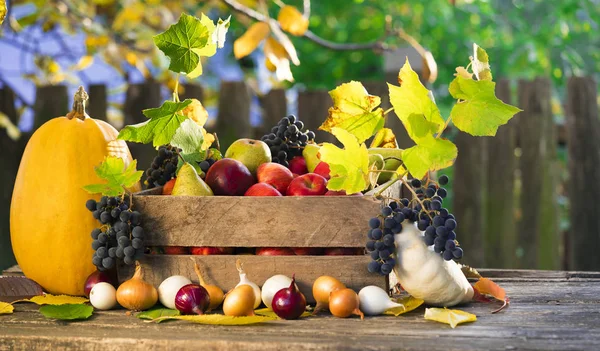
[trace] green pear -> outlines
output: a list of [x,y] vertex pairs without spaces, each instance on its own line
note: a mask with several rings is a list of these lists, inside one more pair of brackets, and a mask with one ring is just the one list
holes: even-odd
[[210,188],[200,177],[193,166],[189,163],[186,162],[179,171],[172,192],[171,196],[214,196],[213,192]]
[[[401,160],[403,150],[396,148],[369,148],[368,151],[369,155],[381,155],[385,161],[384,170],[389,170],[396,171],[400,167],[401,163],[400,158]],[[390,180],[394,174],[392,173],[381,173],[378,179],[378,184],[382,184]]]
[[318,159],[318,155],[320,148],[321,147],[316,144],[307,144],[304,149],[302,153],[303,156],[306,162],[307,168],[310,173],[314,172],[314,170],[319,163],[321,162],[319,158]]
[[271,152],[269,147],[264,141],[249,139],[239,139],[231,144],[225,153],[224,157],[234,159],[244,164],[253,175],[256,176],[256,171],[261,164],[271,162],[272,158]]

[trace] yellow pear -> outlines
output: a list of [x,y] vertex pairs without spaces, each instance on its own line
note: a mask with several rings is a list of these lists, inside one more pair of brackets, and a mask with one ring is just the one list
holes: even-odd
[[302,154],[305,159],[308,171],[313,172],[317,165],[321,162],[319,158],[318,159],[318,155],[320,148],[321,147],[316,144],[307,144],[304,149]]
[[214,196],[213,192],[207,184],[202,180],[193,166],[186,162],[179,171],[172,192],[171,196]]

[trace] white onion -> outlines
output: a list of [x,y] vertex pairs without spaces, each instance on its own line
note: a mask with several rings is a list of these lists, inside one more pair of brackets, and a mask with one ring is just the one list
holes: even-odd
[[284,275],[275,275],[266,280],[262,287],[261,295],[262,301],[269,310],[271,310],[272,301],[274,296],[278,291],[282,289],[287,288],[291,285],[292,279]]
[[158,289],[159,300],[161,304],[168,308],[172,309],[176,309],[175,302],[175,297],[180,288],[186,285],[192,284],[191,280],[183,276],[177,275],[166,278],[160,285]]
[[101,282],[94,285],[90,292],[89,300],[93,307],[99,310],[109,310],[115,307],[117,303],[116,294],[116,290],[113,285],[105,282]]
[[404,306],[404,305],[393,302],[389,297],[387,292],[379,287],[371,285],[372,286],[367,286],[361,289],[358,295],[360,302],[360,310],[366,315],[371,315],[371,316],[383,314],[387,310],[391,308]]

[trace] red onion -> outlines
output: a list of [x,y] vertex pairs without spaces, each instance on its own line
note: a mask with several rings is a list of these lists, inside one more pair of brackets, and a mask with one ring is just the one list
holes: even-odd
[[297,288],[295,282],[295,274],[289,287],[279,290],[274,296],[272,302],[272,309],[280,318],[287,319],[297,319],[305,312],[306,306],[306,301],[305,297]]
[[92,289],[97,283],[104,282],[108,283],[114,286],[113,282],[111,278],[106,272],[96,271],[91,274],[90,274],[86,280],[84,287],[84,292],[86,297],[90,297],[90,292]]
[[202,315],[208,309],[210,302],[209,292],[202,286],[195,284],[189,284],[182,287],[177,293],[175,299],[175,307],[183,314],[195,314]]

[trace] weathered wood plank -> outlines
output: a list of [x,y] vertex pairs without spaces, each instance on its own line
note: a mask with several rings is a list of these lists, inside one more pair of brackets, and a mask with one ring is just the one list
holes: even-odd
[[89,102],[86,108],[88,113],[92,118],[107,121],[108,99],[107,93],[107,89],[106,85],[102,84],[94,84],[89,86],[88,90],[89,98]]
[[218,136],[221,148],[224,151],[236,140],[243,137],[252,137],[250,118],[251,97],[249,88],[244,81],[222,81],[219,94],[218,116],[215,130]]
[[597,92],[597,85],[593,78],[573,77],[568,80],[567,91],[567,115],[569,179],[568,184],[568,191],[570,202],[570,219],[571,226],[568,237],[568,244],[569,268],[585,270],[600,270],[600,256],[597,251],[600,246],[600,205],[596,199],[600,191],[600,123],[598,105],[596,100]]
[[305,125],[309,129],[315,132],[315,140],[320,143],[323,142],[335,142],[338,140],[331,134],[324,131],[318,130],[319,126],[324,122],[328,115],[328,109],[333,106],[332,100],[326,90],[316,90],[310,91],[299,92],[297,100],[298,113],[298,117]]
[[33,109],[34,111],[34,118],[33,131],[37,130],[42,125],[49,120],[56,117],[65,116],[70,110],[70,106],[68,105],[69,99],[66,86],[62,85],[57,85],[55,86],[41,86],[37,87],[35,101]]
[[[193,282],[197,280],[190,257],[194,258],[201,268],[205,279],[227,291],[235,287],[239,282],[239,274],[236,268],[236,260],[240,259],[249,279],[260,286],[270,277],[277,274],[283,274],[289,276],[296,274],[296,283],[309,302],[315,302],[312,293],[312,282],[322,275],[329,275],[337,278],[349,287],[357,290],[368,285],[375,285],[387,289],[387,281],[384,277],[372,274],[367,271],[367,265],[370,260],[370,256],[278,256],[230,255],[193,256],[165,255],[146,255],[141,262],[144,269],[144,279],[155,286],[159,286],[162,281],[172,275],[182,275],[190,277]],[[133,266],[120,266],[119,271],[120,282],[129,279],[133,273]]]
[[218,197],[134,196],[135,206],[142,214],[147,233],[145,238],[147,246],[213,246],[236,247],[362,247],[366,239],[367,224],[370,217],[379,211],[380,203],[368,197]]
[[263,113],[261,126],[256,129],[255,139],[259,139],[264,135],[270,133],[270,129],[274,126],[276,126],[280,119],[287,116],[287,108],[286,91],[283,89],[273,89],[259,98]]

